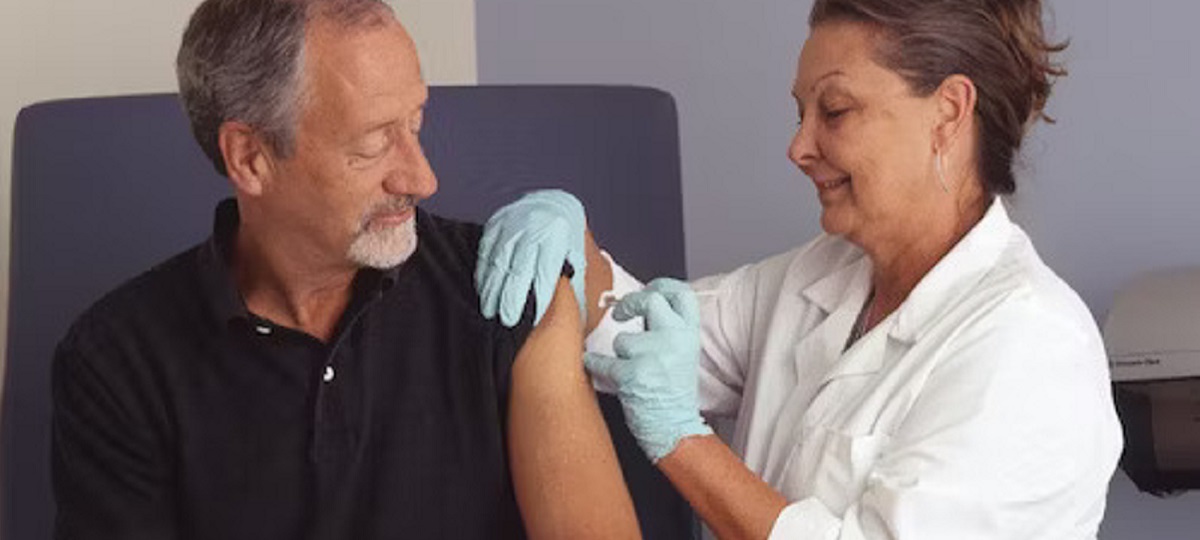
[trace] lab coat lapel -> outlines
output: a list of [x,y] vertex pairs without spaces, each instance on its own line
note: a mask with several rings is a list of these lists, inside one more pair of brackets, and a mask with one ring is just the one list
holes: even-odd
[[800,385],[812,385],[814,390],[828,379],[829,373],[844,371],[843,349],[852,327],[869,291],[871,266],[870,262],[865,256],[857,262],[824,278],[805,289],[801,294],[829,314],[824,320],[797,344],[794,359]]
[[790,293],[799,296],[797,300],[806,306],[795,308],[796,313],[807,312],[811,307],[820,310],[824,317],[809,329],[796,328],[803,335],[793,347],[794,386],[790,390],[775,419],[771,439],[760,469],[765,479],[782,481],[782,471],[794,447],[794,431],[801,429],[802,417],[816,395],[825,374],[836,366],[846,339],[857,314],[857,306],[861,306],[869,289],[870,263],[863,255],[860,259],[833,270],[829,274],[806,287],[795,289]]
[[[910,345],[932,326],[932,322],[956,303],[993,267],[1007,243],[1012,226],[1002,202],[997,198],[989,208],[984,217],[920,282],[903,304],[890,316],[884,319],[841,356],[822,379],[821,387],[838,378],[876,373],[884,366],[887,338]],[[856,289],[861,287],[864,300],[870,286],[869,274],[861,277],[861,284],[856,282]],[[843,305],[856,317],[861,306],[861,299],[858,304]],[[841,338],[843,346],[849,331],[847,326]]]
[[[886,340],[886,333],[879,327],[863,335],[856,343],[843,353],[840,359],[826,375],[821,382],[822,386],[838,378],[871,374],[879,371],[883,364],[883,345]],[[881,326],[888,321],[880,322]]]

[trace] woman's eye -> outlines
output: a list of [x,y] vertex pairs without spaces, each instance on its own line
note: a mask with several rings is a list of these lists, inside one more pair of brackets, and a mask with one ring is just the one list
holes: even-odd
[[835,109],[829,110],[824,111],[824,115],[827,120],[836,120],[842,116],[850,110],[847,108],[843,108],[839,109]]

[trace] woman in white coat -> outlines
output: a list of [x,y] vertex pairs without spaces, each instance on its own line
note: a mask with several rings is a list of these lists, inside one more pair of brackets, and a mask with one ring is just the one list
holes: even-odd
[[[1029,124],[1040,118],[1054,77],[1062,74],[1049,57],[1061,48],[1046,42],[1039,0],[817,0],[810,16],[811,33],[801,53],[793,91],[801,121],[788,157],[811,179],[822,206],[823,235],[800,248],[690,285],[658,280],[645,289],[585,244],[583,209],[568,194],[541,192],[506,207],[489,221],[477,274],[484,314],[514,320],[537,273],[553,277],[565,258],[578,270],[586,266],[589,301],[610,286],[624,298],[614,311],[617,319],[645,316],[645,332],[616,337],[615,353],[604,351],[618,323],[606,319],[589,339],[588,369],[598,381],[615,387],[638,442],[721,538],[1094,539],[1103,513],[1107,486],[1122,446],[1111,397],[1105,355],[1094,321],[1076,294],[1043,263],[1023,231],[1010,220],[999,197],[1015,191],[1012,162]],[[700,414],[736,419],[728,446],[710,433]]]

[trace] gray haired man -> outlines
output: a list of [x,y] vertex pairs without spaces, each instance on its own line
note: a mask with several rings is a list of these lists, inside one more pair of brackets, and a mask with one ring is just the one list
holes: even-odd
[[436,217],[417,206],[438,187],[418,140],[427,95],[413,42],[385,4],[375,0],[205,0],[192,17],[177,58],[181,96],[198,142],[236,194],[218,206],[212,236],[109,293],[79,317],[56,351],[53,375],[53,464],[58,538],[130,538],[295,539],[602,537],[637,537],[637,524],[606,430],[582,367],[582,329],[575,300],[566,284],[536,329],[530,313],[512,330],[479,315],[472,280],[481,227]]

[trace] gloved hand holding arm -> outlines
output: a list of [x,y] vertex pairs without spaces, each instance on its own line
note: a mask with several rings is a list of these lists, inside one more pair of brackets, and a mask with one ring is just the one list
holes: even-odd
[[531,193],[497,211],[488,221],[480,245],[475,277],[482,313],[488,320],[499,315],[501,323],[511,327],[518,322],[531,288],[536,298],[535,324],[540,321],[554,293],[554,288],[565,262],[570,264],[574,272],[570,281],[588,330],[594,327],[604,312],[597,307],[596,300],[601,292],[611,286],[611,272],[587,230],[586,216],[582,204],[571,194],[561,190],[544,190]]

